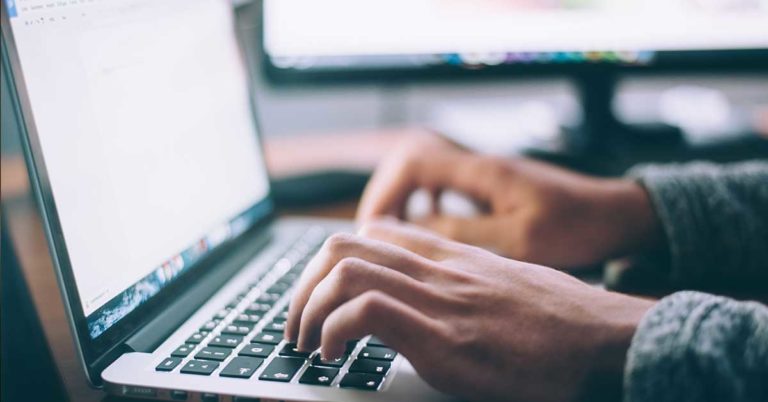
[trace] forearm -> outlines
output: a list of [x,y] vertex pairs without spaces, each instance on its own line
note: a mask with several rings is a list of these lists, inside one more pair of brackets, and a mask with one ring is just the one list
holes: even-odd
[[760,304],[748,302],[738,302],[731,299],[693,292],[679,292],[662,300],[645,315],[634,336],[628,353],[624,376],[624,400],[628,402],[732,401],[745,402],[768,400],[768,312],[768,308]]
[[696,163],[684,165],[650,166],[634,169],[631,173],[646,189],[663,231],[664,240],[669,252],[668,270],[669,278],[674,286],[702,288],[733,285],[743,286],[750,283],[764,283],[768,278],[768,162],[748,162],[724,166],[702,163]]

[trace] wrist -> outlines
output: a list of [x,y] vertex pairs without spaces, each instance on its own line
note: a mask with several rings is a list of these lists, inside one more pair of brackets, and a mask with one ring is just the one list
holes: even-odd
[[617,180],[606,180],[606,195],[602,197],[603,201],[599,207],[604,213],[611,229],[611,235],[615,240],[611,257],[619,257],[644,252],[658,248],[663,245],[663,231],[648,193],[642,185],[632,180],[619,179]]
[[610,293],[609,302],[603,303],[603,308],[596,309],[601,321],[597,326],[592,337],[591,357],[579,400],[599,401],[620,400],[623,392],[623,380],[628,351],[635,333],[642,319],[647,312],[656,302],[651,300]]

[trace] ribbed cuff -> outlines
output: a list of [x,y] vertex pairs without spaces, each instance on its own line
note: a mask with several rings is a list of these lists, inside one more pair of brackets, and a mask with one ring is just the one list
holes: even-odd
[[710,233],[712,220],[703,201],[710,194],[706,194],[707,186],[700,185],[701,178],[690,174],[693,170],[699,175],[710,172],[713,167],[708,164],[691,164],[689,165],[650,165],[634,168],[628,174],[629,178],[634,178],[646,189],[665,236],[669,260],[662,262],[671,282],[678,285],[700,283],[707,275],[708,267],[707,260],[713,260],[706,255],[714,253],[705,246],[712,243]]
[[661,300],[644,317],[637,329],[628,352],[624,376],[624,402],[679,402],[720,401],[747,402],[768,400],[768,319],[768,307],[752,302],[740,302],[727,298],[696,292],[685,291],[676,293]]

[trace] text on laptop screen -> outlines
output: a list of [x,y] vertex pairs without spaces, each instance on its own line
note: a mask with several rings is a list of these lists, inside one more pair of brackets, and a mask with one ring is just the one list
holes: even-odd
[[247,73],[237,45],[231,7],[227,0],[5,0],[52,192],[90,334],[93,339],[159,291],[216,246],[244,231],[261,214],[268,191],[268,180],[256,132],[249,98]]

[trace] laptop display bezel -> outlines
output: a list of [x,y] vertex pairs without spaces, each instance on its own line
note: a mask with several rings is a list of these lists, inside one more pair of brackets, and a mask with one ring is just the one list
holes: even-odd
[[[11,26],[6,1],[0,8],[2,56],[3,73],[8,84],[12,107],[17,120],[31,187],[39,210],[50,253],[78,354],[90,383],[95,386],[101,385],[100,371],[126,351],[121,347],[126,339],[157,315],[173,298],[209,270],[205,268],[212,266],[237,240],[266,225],[275,215],[272,188],[268,187],[266,196],[249,208],[264,211],[243,234],[222,244],[150,299],[138,307],[93,340],[90,336],[86,318],[77,289],[72,268],[55,203],[23,74]],[[251,108],[257,140],[262,143],[253,96],[253,77],[242,48],[238,42],[241,53],[240,61],[246,65]],[[234,17],[233,38],[238,38],[236,21]]]

